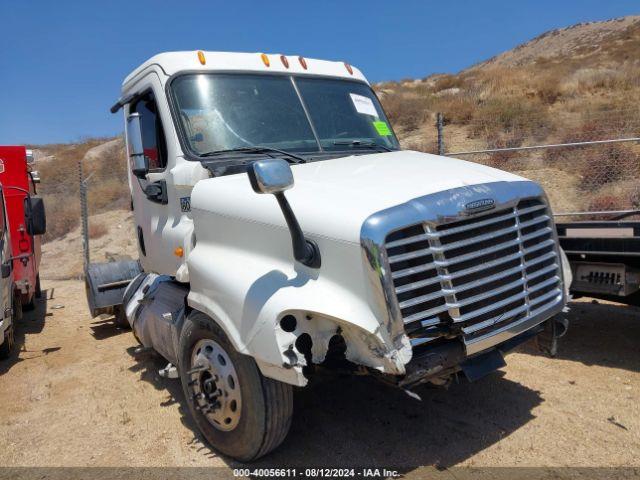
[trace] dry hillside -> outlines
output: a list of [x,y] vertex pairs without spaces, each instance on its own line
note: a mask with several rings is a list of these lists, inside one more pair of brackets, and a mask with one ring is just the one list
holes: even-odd
[[640,46],[633,37],[640,21],[640,16],[629,16],[601,22],[595,22],[581,23],[565,28],[549,31],[513,49],[496,56],[478,65],[477,67],[495,66],[510,67],[532,64],[542,59],[547,60],[559,59],[563,61],[570,57],[586,66],[605,65],[610,61],[609,66],[616,67],[620,58],[625,59],[631,58],[634,47]]
[[[88,139],[77,143],[42,145],[31,146],[35,150],[36,166],[42,179],[38,189],[45,199],[48,223],[45,240],[49,241],[64,236],[79,226],[80,222],[79,163],[81,162],[88,189],[88,197],[89,213],[93,215],[109,211],[128,208],[130,202],[126,179],[126,165],[123,138],[118,137]],[[91,222],[90,235],[96,238],[106,233],[106,229],[98,223]]]
[[[640,112],[636,106],[640,97],[640,17],[627,17],[619,19],[578,25],[546,33],[516,48],[456,74],[439,74],[416,80],[378,84],[376,88],[395,128],[406,148],[436,152],[436,130],[434,125],[437,112],[442,112],[445,118],[444,135],[446,151],[452,152],[556,143],[564,143],[640,136]],[[532,151],[527,153],[502,152],[497,154],[464,156],[464,158],[513,171],[542,182],[549,192],[556,211],[605,210],[640,206],[640,192],[632,180],[639,174],[640,147],[629,142],[604,146]]]

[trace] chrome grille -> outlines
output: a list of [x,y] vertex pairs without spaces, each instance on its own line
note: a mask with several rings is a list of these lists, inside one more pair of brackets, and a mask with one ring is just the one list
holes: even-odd
[[417,347],[440,337],[461,335],[467,343],[492,334],[509,325],[537,314],[556,303],[562,294],[558,255],[553,233],[553,224],[546,204],[540,199],[521,200],[515,207],[490,212],[433,226],[421,223],[397,230],[387,236],[385,245],[398,305],[413,346]]

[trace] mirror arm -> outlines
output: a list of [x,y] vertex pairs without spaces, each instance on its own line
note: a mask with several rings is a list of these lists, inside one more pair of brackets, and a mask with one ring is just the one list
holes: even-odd
[[281,209],[291,235],[292,245],[295,259],[305,265],[312,268],[320,268],[321,264],[321,258],[319,249],[317,245],[314,241],[306,239],[302,230],[292,210],[290,205],[283,192],[278,192],[275,196]]

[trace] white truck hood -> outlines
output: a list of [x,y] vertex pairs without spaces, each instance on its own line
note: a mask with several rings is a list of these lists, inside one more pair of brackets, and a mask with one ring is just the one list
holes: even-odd
[[[361,226],[367,217],[378,211],[401,204],[418,197],[454,188],[501,181],[523,181],[522,177],[472,162],[412,151],[398,151],[394,152],[352,156],[291,166],[296,185],[285,193],[305,233],[315,236],[359,243]],[[287,228],[275,198],[271,195],[256,194],[252,189],[247,174],[239,174],[203,180],[197,183],[192,192],[191,205],[192,209],[207,211],[220,215]]]

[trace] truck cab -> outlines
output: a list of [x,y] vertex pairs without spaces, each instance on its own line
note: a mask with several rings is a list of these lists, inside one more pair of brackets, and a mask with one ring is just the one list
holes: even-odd
[[426,382],[442,385],[462,371],[471,381],[504,364],[503,354],[536,334],[562,311],[566,302],[564,269],[550,207],[542,187],[519,176],[469,162],[402,149],[377,97],[362,73],[350,64],[274,54],[196,51],[164,53],[151,58],[127,76],[112,112],[124,111],[129,162],[129,179],[139,250],[140,274],[131,280],[130,267],[99,281],[88,277],[90,305],[104,292],[124,289],[121,308],[140,343],[161,353],[170,362],[162,374],[181,379],[190,414],[215,449],[240,460],[253,460],[271,451],[283,440],[290,425],[292,406],[291,386],[303,387],[327,370],[372,375],[411,394],[414,387]]

